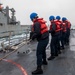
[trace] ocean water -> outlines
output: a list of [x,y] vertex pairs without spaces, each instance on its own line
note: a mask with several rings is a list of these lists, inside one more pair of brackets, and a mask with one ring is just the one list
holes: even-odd
[[4,47],[9,46],[9,42],[11,47],[12,46],[18,44],[22,41],[28,39],[30,35],[29,33],[27,34],[23,33],[19,35],[16,35],[8,37],[0,38],[0,51],[2,48],[1,44],[5,45],[4,46]]

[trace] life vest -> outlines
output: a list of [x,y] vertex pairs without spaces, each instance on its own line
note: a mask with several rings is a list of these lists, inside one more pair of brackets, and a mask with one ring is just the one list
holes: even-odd
[[0,10],[2,10],[2,6],[0,4]]
[[32,26],[32,31],[34,31],[34,26],[35,22],[39,22],[41,26],[40,25],[41,30],[40,33],[42,34],[48,31],[48,28],[46,24],[46,21],[43,20],[43,18],[38,18],[34,23]]
[[70,29],[71,28],[71,24],[68,20],[68,28]]
[[66,23],[63,22],[62,24],[63,26],[63,30],[61,31],[66,32]]
[[69,29],[71,28],[71,23],[67,20],[65,21],[66,25],[66,28]]
[[61,31],[63,29],[62,26],[62,21],[58,20],[55,20],[57,28],[56,32],[57,31]]
[[62,30],[61,26],[59,25],[63,24],[59,21],[55,20],[53,21],[55,22],[51,23],[50,28],[51,31],[52,29],[52,24],[54,23],[56,25],[56,29],[55,32],[58,32]]

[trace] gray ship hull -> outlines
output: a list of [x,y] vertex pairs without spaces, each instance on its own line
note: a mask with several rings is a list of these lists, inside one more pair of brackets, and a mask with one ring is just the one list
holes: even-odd
[[[24,32],[27,32],[27,29],[29,31],[30,30],[30,26],[28,25],[2,25],[4,26],[0,26],[0,37],[6,37],[4,36],[15,35],[20,34]],[[11,32],[11,33],[10,34],[10,32]]]

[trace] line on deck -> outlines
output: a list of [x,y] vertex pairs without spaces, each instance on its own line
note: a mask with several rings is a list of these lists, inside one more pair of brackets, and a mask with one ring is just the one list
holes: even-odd
[[28,75],[25,69],[19,64],[11,60],[4,59],[2,60],[10,63],[16,66],[22,71],[23,75]]

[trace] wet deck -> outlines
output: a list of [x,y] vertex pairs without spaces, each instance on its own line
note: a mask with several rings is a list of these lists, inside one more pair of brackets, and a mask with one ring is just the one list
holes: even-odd
[[[37,43],[35,42],[33,42],[29,44],[24,46],[18,50],[21,52],[22,52],[26,50],[31,50],[27,53],[23,54],[24,53],[17,54],[17,52],[14,52],[14,53],[10,55],[5,59],[0,62],[0,75],[32,75],[31,72],[36,69],[36,47]],[[71,33],[70,41],[70,45],[68,46],[66,46],[65,50],[61,52],[63,53],[61,54],[53,60],[49,61],[48,60],[48,64],[47,66],[43,66],[44,73],[41,75],[75,75],[75,30],[72,30]],[[48,47],[47,52],[47,57],[50,55],[50,51]],[[5,55],[6,54],[0,53],[0,57]]]

